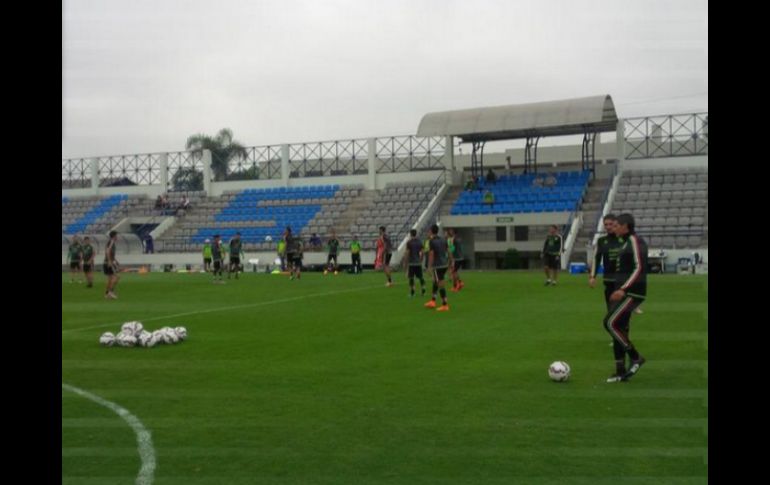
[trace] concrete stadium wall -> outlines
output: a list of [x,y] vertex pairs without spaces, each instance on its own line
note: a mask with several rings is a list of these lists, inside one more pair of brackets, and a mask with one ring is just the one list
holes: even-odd
[[629,170],[664,169],[679,168],[691,168],[695,167],[702,168],[708,168],[708,155],[702,156],[678,157],[643,159],[623,160],[619,166],[620,171]]

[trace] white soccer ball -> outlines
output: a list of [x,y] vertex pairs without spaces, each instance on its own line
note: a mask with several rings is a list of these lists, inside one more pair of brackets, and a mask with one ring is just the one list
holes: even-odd
[[116,340],[115,335],[110,332],[104,332],[106,333],[102,334],[99,340],[99,343],[104,346],[110,347],[114,345]]
[[186,340],[187,336],[187,332],[186,328],[182,326],[179,326],[174,329],[180,341],[181,340]]
[[150,347],[154,346],[156,342],[153,339],[153,334],[147,331],[142,331],[138,337],[137,336],[137,341],[140,346],[145,347]]
[[175,330],[169,327],[165,327],[162,329],[163,335],[163,339],[166,344],[173,344],[178,342],[179,338],[176,333]]
[[269,235],[265,237],[265,241],[268,242],[272,242],[273,238]]
[[136,338],[140,335],[144,328],[142,323],[138,321],[131,321],[123,324],[121,328],[121,332],[131,332]]
[[156,344],[164,343],[163,333],[165,333],[161,330],[156,330],[152,332],[152,338]]
[[136,337],[132,333],[126,332],[120,332],[116,337],[117,342],[119,346],[126,347],[132,347],[136,345],[137,341]]
[[566,381],[569,378],[571,370],[569,365],[565,362],[561,361],[555,361],[549,366],[548,373],[549,376],[553,381],[560,382]]

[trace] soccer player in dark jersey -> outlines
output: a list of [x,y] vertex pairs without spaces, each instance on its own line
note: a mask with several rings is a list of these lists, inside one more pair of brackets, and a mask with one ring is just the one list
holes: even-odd
[[549,229],[549,234],[545,241],[541,255],[544,259],[545,272],[547,278],[545,286],[556,285],[561,263],[561,255],[563,251],[563,239],[556,225],[552,225]]
[[[74,283],[81,268],[82,254],[82,248],[77,236],[73,236],[68,249],[68,257],[70,268],[70,274],[71,276],[70,283]],[[77,282],[80,282],[79,278]]]
[[596,276],[600,264],[604,269],[603,273],[604,295],[607,309],[608,311],[611,305],[609,297],[614,290],[615,272],[615,263],[621,244],[614,232],[616,223],[616,216],[612,214],[607,214],[603,219],[603,223],[606,235],[598,237],[594,258],[589,277],[589,287],[594,288],[596,284]]
[[410,232],[411,237],[406,244],[406,251],[403,263],[407,268],[407,276],[409,281],[410,291],[410,298],[413,298],[415,294],[415,277],[419,279],[421,287],[421,295],[425,296],[425,282],[422,269],[422,258],[423,254],[422,247],[422,243],[417,237],[417,231],[413,228]]
[[[336,237],[335,231],[333,229],[331,232],[330,238],[327,242],[328,250],[327,262],[327,266],[324,272],[324,276],[329,272],[333,271],[335,275],[338,274],[337,267],[338,269],[338,252],[340,244],[339,240]],[[332,266],[332,261],[335,263]]]
[[83,243],[82,247],[83,265],[83,270],[87,283],[87,287],[89,288],[93,287],[93,269],[94,265],[95,253],[94,249],[90,242],[90,238],[86,236]]
[[300,235],[298,234],[292,237],[293,249],[292,278],[300,279],[301,275],[302,262],[304,249],[304,243]]
[[[606,382],[617,382],[627,380],[636,374],[645,361],[631,342],[629,338],[630,328],[630,320],[634,309],[639,306],[646,297],[647,286],[646,282],[647,246],[644,240],[635,233],[635,222],[631,214],[624,213],[617,216],[617,224],[614,231],[618,239],[622,244],[618,251],[615,272],[614,290],[610,297],[611,306],[603,321],[604,326],[614,340],[613,350],[615,359],[616,370],[614,374],[608,378]],[[630,360],[630,367],[626,371],[625,360],[626,353]]]
[[446,228],[447,236],[447,242],[454,262],[451,268],[451,274],[453,282],[453,287],[451,291],[458,292],[464,287],[464,283],[459,276],[459,270],[461,269],[464,259],[463,247],[461,238],[456,234],[455,230],[451,228]]
[[[614,233],[617,218],[614,214],[609,214],[604,217],[603,222],[607,235],[600,237],[597,241],[597,245],[589,280],[589,287],[594,288],[596,280],[596,274],[599,264],[602,264],[604,268],[604,287],[605,299],[608,310],[610,305],[609,297],[613,290],[614,284],[614,269],[617,257],[617,253],[619,248],[622,244]],[[641,306],[639,306],[633,311],[637,314],[643,314]]]
[[[448,248],[447,242],[438,235],[439,229],[437,225],[433,224],[430,229],[431,236],[429,258],[429,272],[432,273],[434,282],[433,287],[432,299],[424,305],[427,308],[434,308],[438,311],[449,311],[444,281],[447,270],[453,264],[451,255]],[[436,308],[436,301],[437,293],[441,295],[442,301],[442,305]]]
[[284,235],[284,239],[286,243],[286,257],[287,257],[290,274],[290,280],[296,279],[300,279],[301,272],[303,244],[299,235],[294,235],[290,227],[287,227]]
[[387,281],[386,286],[389,287],[393,286],[391,274],[390,262],[392,257],[392,242],[390,237],[386,232],[385,226],[379,226],[379,237],[377,241],[377,260],[381,265],[386,276]]
[[117,299],[117,295],[115,295],[114,290],[118,282],[119,278],[118,274],[119,264],[116,258],[116,243],[118,232],[113,230],[109,234],[109,240],[105,249],[105,256],[103,266],[103,271],[107,278],[107,284],[105,292],[105,299]]
[[231,274],[235,271],[235,278],[238,279],[241,268],[242,242],[240,232],[236,232],[236,233],[229,243],[229,258],[228,279],[230,279]]
[[284,232],[283,240],[285,243],[285,251],[286,265],[290,275],[290,279],[294,279],[294,270],[293,266],[295,258],[295,246],[294,237],[291,228],[287,227]]
[[218,284],[225,284],[222,277],[223,269],[223,258],[224,250],[220,235],[213,235],[212,250],[213,274],[213,283]]

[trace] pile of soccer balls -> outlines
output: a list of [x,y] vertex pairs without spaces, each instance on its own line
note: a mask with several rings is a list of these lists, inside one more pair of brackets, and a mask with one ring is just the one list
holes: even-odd
[[159,344],[174,344],[182,341],[187,338],[187,331],[185,327],[179,326],[175,328],[169,327],[164,327],[151,332],[145,329],[142,323],[138,321],[131,321],[123,324],[120,332],[116,335],[110,332],[106,332],[100,337],[99,342],[102,346],[110,347],[116,345],[123,347],[153,347]]

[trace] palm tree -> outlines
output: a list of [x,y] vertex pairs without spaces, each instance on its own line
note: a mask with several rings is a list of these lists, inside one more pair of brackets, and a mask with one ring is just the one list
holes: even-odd
[[237,158],[247,158],[248,152],[240,142],[233,140],[233,132],[228,128],[224,128],[218,132],[216,136],[212,137],[204,134],[198,134],[190,136],[186,143],[186,149],[192,151],[193,155],[200,156],[203,150],[207,149],[211,151],[212,159],[211,167],[216,181],[222,181],[226,179],[228,171],[228,165],[231,160]]

